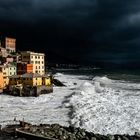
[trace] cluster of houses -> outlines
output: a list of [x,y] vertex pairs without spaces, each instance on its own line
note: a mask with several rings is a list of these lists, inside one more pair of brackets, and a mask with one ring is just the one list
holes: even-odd
[[7,88],[8,87],[18,85],[27,86],[51,86],[52,84],[52,78],[50,74],[46,74],[45,67],[45,55],[44,53],[40,53],[28,51],[16,52],[16,38],[2,37],[0,39],[0,90],[3,91],[3,89]]

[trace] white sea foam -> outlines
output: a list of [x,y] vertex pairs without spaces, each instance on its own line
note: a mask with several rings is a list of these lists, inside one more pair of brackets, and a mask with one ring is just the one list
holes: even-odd
[[[122,84],[111,80],[106,77],[97,77],[93,79],[94,83],[91,87],[91,83],[86,83],[81,85],[79,91],[74,94],[70,100],[70,103],[73,107],[73,115],[70,123],[77,127],[81,127],[94,132],[104,134],[117,134],[115,133],[123,134],[125,133],[134,134],[134,132],[139,131],[140,133],[140,105],[139,107],[140,101],[140,91],[126,90],[125,86],[126,87],[130,86],[134,87],[134,84],[128,83],[124,83]],[[135,88],[139,88],[139,84],[135,84]],[[121,85],[122,89],[117,88]]]
[[[69,104],[68,102],[66,107],[63,103],[64,102],[68,99],[65,98],[70,95],[72,95],[71,94],[75,88],[81,84],[83,80],[82,81],[80,80],[79,79],[80,76],[74,76],[64,75],[60,73],[59,73],[57,74],[56,75],[57,79],[65,83],[66,87],[54,87],[54,92],[50,94],[42,95],[36,98],[37,97],[16,97],[4,95],[0,95],[0,124],[2,125],[6,125],[6,124],[11,122],[16,117],[17,120],[21,120],[24,118],[25,121],[28,121],[34,124],[47,123],[58,123],[62,125],[69,125],[69,118],[68,114],[70,110],[67,106],[69,106]],[[73,84],[76,83],[78,84]]]

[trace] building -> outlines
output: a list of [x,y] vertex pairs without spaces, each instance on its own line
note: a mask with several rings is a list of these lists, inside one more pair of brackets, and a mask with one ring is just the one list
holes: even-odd
[[8,55],[7,50],[5,48],[1,47],[0,48],[0,56],[3,57],[7,57]]
[[3,57],[3,63],[10,64],[8,63],[13,63],[14,61],[13,57],[11,56],[6,56],[8,57]]
[[11,85],[15,85],[22,84],[22,80],[20,75],[12,75],[14,76],[9,76],[9,83],[10,87]]
[[23,74],[21,78],[22,78],[23,84],[24,85],[37,86],[41,86],[42,84],[42,76],[40,74],[34,73],[27,73]]
[[37,73],[43,75],[45,74],[45,54],[43,53],[38,53],[27,51],[25,52],[21,52],[21,61],[24,62],[28,63],[29,64],[33,64],[33,73]]
[[24,85],[33,86],[31,87],[36,86],[51,86],[52,84],[51,77],[48,75],[43,75],[43,76],[39,74],[35,73],[26,73],[22,75],[14,75],[9,77],[9,86],[20,84]]
[[6,49],[9,53],[16,52],[16,39],[14,38],[4,37],[6,38],[2,39],[2,47],[6,48]]
[[44,85],[48,86],[52,85],[52,77],[49,75],[46,74],[42,76],[42,85]]
[[4,73],[3,74],[4,86],[4,87],[9,84],[9,76],[16,75],[16,66],[9,64],[6,65],[0,65],[0,72]]
[[4,73],[0,72],[0,89],[1,91],[4,87],[4,83],[3,74]]
[[17,75],[21,75],[27,73],[33,73],[33,64],[29,64],[21,62],[19,63],[17,63]]

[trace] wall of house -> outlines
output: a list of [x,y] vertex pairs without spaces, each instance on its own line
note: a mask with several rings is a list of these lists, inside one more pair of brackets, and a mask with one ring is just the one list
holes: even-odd
[[38,77],[40,78],[33,78],[33,86],[38,86],[42,85],[42,77]]
[[2,67],[3,76],[4,82],[4,88],[7,84],[8,86],[9,81],[8,74],[8,67],[4,66],[5,67]]
[[16,66],[9,66],[8,69],[8,76],[16,75]]
[[30,61],[30,54],[31,53],[23,52],[21,54],[21,61],[23,62],[27,62],[29,65]]
[[38,73],[42,75],[45,74],[45,69],[44,65],[45,67],[44,54],[38,53],[33,53],[35,54],[31,54],[31,62],[33,65],[33,73]]
[[9,49],[9,52],[15,52],[16,50],[16,39],[12,38],[10,38],[6,37],[5,40],[5,47],[8,51]]
[[3,89],[4,87],[4,83],[3,74],[4,73],[0,72],[0,89]]
[[49,78],[42,78],[42,84],[48,86],[52,85],[51,84],[51,79]]
[[1,47],[0,48],[0,55],[3,57],[7,57],[8,55],[7,50],[5,48]]
[[11,86],[12,85],[16,85],[18,81],[16,78],[9,78],[9,85]]
[[20,75],[27,73],[32,73],[33,71],[33,65],[32,64],[18,63],[17,64],[17,74]]
[[7,63],[11,63],[15,60],[11,57],[7,57],[6,60]]
[[22,80],[23,85],[28,85],[33,86],[33,78],[21,78]]
[[25,70],[26,72],[24,73],[33,73],[33,64],[26,64],[25,66]]
[[42,53],[41,53],[27,52],[29,51],[25,52],[22,52],[21,55],[22,61],[25,62],[32,64],[33,64],[33,73],[38,73],[42,75],[45,74],[45,62],[44,58],[45,60],[45,55]]

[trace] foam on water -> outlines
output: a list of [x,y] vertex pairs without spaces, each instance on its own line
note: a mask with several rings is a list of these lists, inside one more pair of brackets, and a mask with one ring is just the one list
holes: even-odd
[[[119,81],[112,80],[107,78],[108,77],[97,77],[92,80],[94,81],[92,86],[91,87],[91,83],[82,84],[80,87],[78,92],[75,92],[75,95],[71,98],[70,103],[73,107],[73,113],[71,121],[71,125],[72,124],[77,127],[81,127],[94,132],[104,134],[115,134],[117,133],[122,134],[126,133],[133,134],[137,131],[140,132],[140,105],[139,107],[140,101],[140,91],[130,90],[125,90],[128,88],[125,88],[130,86],[137,89],[139,88],[139,84],[129,83],[122,83]],[[122,86],[122,89],[118,88]]]
[[[16,117],[17,120],[21,120],[24,118],[25,121],[28,121],[34,124],[47,123],[58,123],[62,125],[69,125],[69,118],[68,114],[70,110],[70,109],[63,105],[63,102],[65,102],[67,96],[69,96],[72,92],[71,88],[72,89],[75,89],[78,84],[79,86],[80,85],[82,81],[78,79],[79,75],[78,77],[74,76],[64,75],[60,73],[59,73],[54,76],[61,81],[64,82],[67,87],[54,87],[54,92],[50,94],[42,95],[36,98],[37,97],[16,97],[4,95],[0,95],[0,123],[1,125],[5,125],[8,123],[13,123],[12,119],[13,120]],[[77,83],[77,85],[76,85],[73,83]]]

